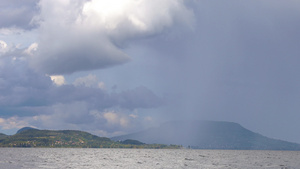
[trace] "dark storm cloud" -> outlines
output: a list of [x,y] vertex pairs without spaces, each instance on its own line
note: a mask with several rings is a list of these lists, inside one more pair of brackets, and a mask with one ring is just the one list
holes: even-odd
[[0,28],[11,28],[11,27],[23,29],[31,29],[36,27],[36,26],[33,20],[34,16],[38,15],[38,10],[37,6],[36,6],[39,0],[25,0],[27,1],[19,0],[8,0],[10,1],[4,0],[0,0],[0,19],[1,17],[0,24]]
[[[167,83],[165,90],[176,95],[178,101],[173,103],[176,107],[170,107],[170,111],[178,118],[188,118],[213,119],[239,122],[250,128],[270,136],[284,139],[299,140],[299,137],[291,134],[283,136],[286,131],[292,132],[300,129],[300,127],[288,124],[296,124],[299,117],[298,111],[300,107],[298,104],[300,92],[299,88],[300,82],[299,74],[300,52],[298,45],[300,41],[300,22],[299,18],[300,12],[299,1],[190,1],[196,18],[196,25],[193,32],[174,32],[170,35],[156,37],[150,40],[144,40],[137,42],[157,52],[156,58],[162,62],[155,67],[161,71],[158,76],[161,84]],[[272,128],[266,125],[273,124]]]
[[[31,61],[31,65],[37,70],[39,70],[48,74],[56,75],[63,74],[69,74],[74,72],[78,70],[92,70],[100,68],[105,68],[128,62],[131,58],[121,51],[109,42],[104,43],[105,40],[98,37],[96,40],[83,40],[84,38],[71,38],[66,40],[63,34],[61,39],[53,39],[51,43],[53,43],[53,46],[43,46],[43,43],[40,45],[37,53],[37,57],[33,57]],[[44,44],[46,45],[52,45],[52,44]]]

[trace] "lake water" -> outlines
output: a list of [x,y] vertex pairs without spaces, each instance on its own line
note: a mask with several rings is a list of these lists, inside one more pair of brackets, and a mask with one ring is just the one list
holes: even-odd
[[0,148],[0,168],[18,169],[19,168],[91,168],[144,168],[201,168],[205,169],[238,168],[246,168],[253,169],[257,168],[280,169],[296,169],[300,168],[300,151],[264,151],[222,150],[191,150],[187,149],[173,150],[161,150],[139,149],[71,149],[49,148]]

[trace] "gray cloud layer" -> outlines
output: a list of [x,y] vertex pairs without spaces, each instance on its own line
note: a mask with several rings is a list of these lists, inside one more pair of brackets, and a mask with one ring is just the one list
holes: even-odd
[[[146,87],[140,87],[122,92],[115,92],[111,93],[97,86],[74,85],[68,84],[57,86],[51,81],[50,77],[36,72],[29,67],[26,60],[14,57],[9,55],[1,59],[0,66],[0,119],[0,125],[4,128],[16,128],[28,125],[44,128],[62,129],[66,127],[76,129],[84,129],[102,135],[110,134],[119,130],[122,131],[129,129],[131,122],[133,125],[135,119],[130,117],[130,114],[139,109],[157,108],[163,104],[163,100]],[[101,126],[101,131],[97,128]]]
[[163,101],[157,96],[150,90],[145,87],[138,87],[135,89],[126,91],[119,93],[115,92],[111,94],[101,88],[80,86],[68,85],[57,86],[51,81],[50,77],[40,74],[27,67],[26,62],[18,60],[10,60],[8,59],[4,61],[0,67],[0,90],[1,94],[0,105],[3,107],[7,106],[12,107],[18,107],[47,106],[59,103],[86,102],[98,109],[102,109],[114,107],[126,108],[131,110],[137,108],[148,108],[160,106]]
[[35,25],[34,21],[34,17],[38,14],[38,10],[37,6],[38,0],[25,0],[27,1],[19,0],[8,0],[10,1],[4,0],[0,0],[0,19],[1,17],[0,24],[0,28],[8,28],[13,27],[23,29],[31,29],[37,26]]

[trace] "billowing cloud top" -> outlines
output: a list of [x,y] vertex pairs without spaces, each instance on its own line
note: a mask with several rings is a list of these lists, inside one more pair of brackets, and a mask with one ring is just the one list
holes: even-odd
[[43,0],[39,4],[41,12],[39,19],[40,23],[39,32],[39,46],[36,54],[31,59],[31,66],[48,74],[65,74],[79,71],[97,69],[103,68],[127,62],[131,58],[126,54],[119,48],[130,40],[142,37],[152,36],[161,33],[175,24],[179,24],[188,25],[192,23],[193,15],[184,5],[183,0],[155,0],[151,1],[145,0],[93,0],[89,1],[79,0],[68,1],[54,0],[49,1]]

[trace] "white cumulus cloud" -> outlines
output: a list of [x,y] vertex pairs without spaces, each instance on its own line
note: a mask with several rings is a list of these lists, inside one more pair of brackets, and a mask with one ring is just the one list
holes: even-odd
[[7,43],[1,40],[0,41],[0,54],[3,53],[5,53],[7,50]]
[[60,75],[52,75],[54,76],[50,76],[51,80],[57,85],[60,86],[65,84],[66,83],[65,80],[64,76]]
[[38,48],[38,44],[36,43],[32,43],[25,51],[24,49],[24,53],[31,56],[34,55]]
[[30,126],[26,121],[21,119],[21,118],[15,116],[13,117],[12,117],[4,119],[5,118],[0,118],[0,127],[5,130],[14,129],[19,129],[23,127]]

